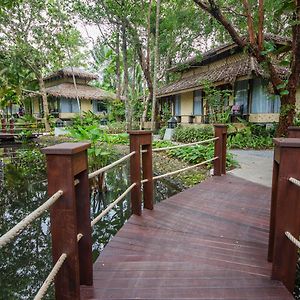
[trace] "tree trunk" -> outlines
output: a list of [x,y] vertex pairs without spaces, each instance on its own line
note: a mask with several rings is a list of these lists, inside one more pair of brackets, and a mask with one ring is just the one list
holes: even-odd
[[116,49],[115,47],[116,55],[116,93],[117,99],[120,99],[121,93],[121,78],[120,61],[120,41],[119,26],[117,26],[116,37]]
[[152,105],[151,124],[151,130],[155,130],[156,128],[157,114],[156,104],[157,82],[157,77],[159,58],[159,30],[160,10],[160,0],[157,0],[156,19],[156,25],[155,44],[154,64],[153,81],[153,86]]
[[300,6],[300,0],[295,0],[296,11],[294,13],[293,18],[294,24],[292,28],[293,37],[292,44],[292,55],[291,74],[287,85],[288,95],[284,95],[281,99],[281,108],[280,119],[278,128],[277,132],[277,136],[285,136],[287,133],[287,128],[293,124],[295,113],[296,98],[297,88],[299,84],[300,68]]
[[[235,43],[240,47],[248,50],[249,54],[250,55],[256,58],[259,63],[266,63],[270,74],[270,78],[275,94],[281,95],[281,110],[278,128],[277,132],[277,136],[282,136],[286,135],[288,126],[292,125],[295,113],[296,91],[299,83],[300,67],[299,60],[300,62],[300,0],[294,0],[296,9],[293,16],[294,25],[293,26],[293,39],[291,73],[288,82],[287,87],[279,87],[283,85],[283,81],[276,70],[269,57],[264,56],[260,53],[263,47],[263,33],[264,11],[264,5],[263,0],[259,0],[258,42],[255,42],[253,21],[250,6],[248,0],[243,0],[244,7],[247,16],[248,30],[250,38],[250,48],[245,39],[244,41],[232,25],[221,12],[220,7],[215,0],[206,1],[194,0],[195,3],[219,22],[230,35]],[[288,91],[288,95],[285,95],[286,91]]]
[[49,132],[50,130],[49,117],[49,112],[47,96],[45,86],[44,81],[41,74],[40,74],[36,77],[38,77],[39,87],[42,98],[43,113],[45,114],[43,116],[45,127],[46,132]]
[[130,130],[131,128],[131,107],[130,102],[128,96],[129,76],[128,67],[127,43],[127,36],[125,22],[122,22],[122,47],[123,67],[123,95],[125,99],[125,112],[126,126],[126,130]]

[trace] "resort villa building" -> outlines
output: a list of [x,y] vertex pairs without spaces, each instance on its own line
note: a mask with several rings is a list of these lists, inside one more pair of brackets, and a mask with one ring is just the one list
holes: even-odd
[[[107,101],[114,100],[116,99],[116,95],[96,87],[90,85],[90,82],[98,79],[98,76],[94,74],[81,69],[72,67],[62,69],[50,74],[44,78],[48,101],[49,113],[55,117],[64,120],[72,119],[76,114],[91,111],[96,114],[107,112]],[[34,95],[32,103],[32,114],[37,118],[42,117],[43,108],[41,97]]]
[[[258,62],[255,58],[251,57],[234,43],[229,43],[209,51],[203,54],[201,60],[196,57],[190,59],[184,64],[173,67],[168,71],[179,73],[181,77],[176,81],[171,83],[159,89],[158,94],[160,109],[167,103],[171,110],[173,115],[177,117],[178,122],[184,123],[209,123],[209,118],[208,107],[203,90],[203,82],[210,82],[216,89],[226,89],[232,91],[232,95],[226,102],[227,109],[244,119],[254,123],[267,123],[278,122],[280,109],[280,100],[278,96],[271,95],[269,91],[271,85],[268,79],[268,74]],[[291,42],[288,38],[270,35],[266,35],[265,39],[273,42],[277,48],[282,49],[281,55],[289,50]],[[275,66],[282,77],[287,77],[289,69],[279,66],[280,57],[274,57]],[[300,108],[300,89],[298,89],[296,107]]]

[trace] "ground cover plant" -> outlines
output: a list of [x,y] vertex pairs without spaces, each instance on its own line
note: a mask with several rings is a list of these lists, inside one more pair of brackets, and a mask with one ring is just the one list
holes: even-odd
[[[272,125],[270,128],[266,128],[266,126],[262,125],[251,124],[249,123],[239,129],[232,124],[228,124],[228,135],[227,144],[228,148],[233,149],[268,149],[273,147],[273,139],[275,135],[276,127]],[[213,126],[200,127],[196,126],[192,126],[186,127],[182,126],[178,126],[175,130],[174,134],[172,139],[177,142],[188,143],[200,141],[212,138],[214,135],[214,131]]]
[[227,144],[230,149],[269,149],[273,147],[273,140],[275,133],[275,126],[268,129],[264,126],[249,124],[248,126],[240,130],[233,132],[228,135],[228,139]]

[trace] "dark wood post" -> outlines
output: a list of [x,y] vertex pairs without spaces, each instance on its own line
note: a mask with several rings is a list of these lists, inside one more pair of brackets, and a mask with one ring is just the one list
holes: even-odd
[[10,133],[13,134],[14,132],[14,119],[10,119],[9,121],[10,125]]
[[271,211],[270,224],[269,251],[268,255],[269,261],[273,261],[272,272],[272,278],[283,282],[290,292],[293,292],[295,283],[296,266],[298,257],[298,248],[286,237],[285,232],[289,232],[298,239],[300,234],[300,220],[299,216],[300,206],[300,188],[289,181],[290,176],[300,180],[300,138],[288,138],[286,139],[274,139],[275,146],[274,155],[274,162]]
[[[92,285],[92,247],[90,217],[90,207],[88,177],[87,152],[87,148],[91,145],[88,143],[63,143],[61,144],[49,147],[43,149],[47,159],[48,193],[51,197],[57,190],[62,190],[63,194],[59,200],[52,206],[50,212],[51,221],[52,249],[53,259],[55,263],[62,253],[66,253],[67,257],[55,279],[55,289],[56,299],[80,299],[80,284]],[[78,244],[77,236],[80,232],[83,236]],[[79,182],[75,187],[74,180],[79,180]]]
[[214,125],[215,131],[215,137],[218,137],[218,140],[215,141],[215,145],[214,154],[215,157],[219,157],[214,162],[214,175],[217,176],[221,176],[222,174],[226,175],[226,153],[227,145],[226,147],[227,139],[227,125],[223,124],[216,124]]
[[2,133],[6,133],[6,121],[4,117],[3,119],[1,119]]
[[130,139],[130,152],[137,152],[130,158],[130,171],[131,183],[136,183],[136,186],[132,189],[131,194],[131,199],[132,213],[137,215],[141,215],[142,208],[141,205],[141,147],[142,145],[142,150],[148,150],[142,156],[143,172],[143,178],[148,180],[144,185],[144,207],[149,209],[153,209],[153,188],[152,155],[152,131],[129,131]]
[[298,126],[292,126],[288,127],[288,138],[300,138],[300,127]]

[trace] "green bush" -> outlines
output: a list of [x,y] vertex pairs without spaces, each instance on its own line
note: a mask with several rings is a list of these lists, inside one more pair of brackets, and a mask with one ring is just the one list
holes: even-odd
[[107,132],[111,134],[125,133],[126,131],[126,123],[124,122],[111,122],[113,123],[108,123],[107,128]]
[[252,124],[245,128],[235,133],[228,135],[228,140],[227,144],[229,148],[246,149],[267,149],[273,147],[273,138],[275,134],[276,128],[274,125],[273,128],[268,129],[264,126]]
[[169,141],[153,141],[152,145],[154,149],[155,148],[161,148],[173,146],[175,145],[171,142]]
[[175,130],[172,139],[175,141],[185,143],[195,142],[208,139],[213,137],[214,135],[214,130],[212,126],[199,127],[195,126],[184,127],[182,126],[178,126]]
[[[184,147],[171,150],[170,149],[167,153],[169,156],[177,158],[187,162],[191,164],[196,164],[213,158],[214,156],[214,143],[207,145],[198,145],[190,147]],[[233,159],[233,155],[227,152],[226,163],[226,168],[228,169],[232,169],[232,168],[237,166],[237,162]],[[212,164],[213,163],[209,163],[207,168],[211,168]]]

